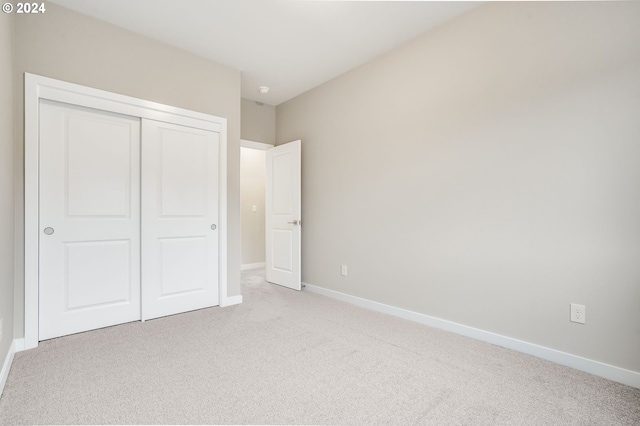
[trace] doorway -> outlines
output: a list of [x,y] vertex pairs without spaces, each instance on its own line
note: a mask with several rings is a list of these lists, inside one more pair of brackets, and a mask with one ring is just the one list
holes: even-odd
[[266,144],[243,140],[241,146],[241,211],[242,233],[242,271],[264,267],[267,281],[296,290],[302,290],[301,275],[301,140],[293,141],[276,147]]
[[273,148],[273,145],[253,141],[241,140],[241,159],[240,163],[241,177],[240,181],[241,195],[241,269],[245,270],[261,268],[265,267],[266,256],[265,235],[265,205],[266,163],[265,157],[267,149]]

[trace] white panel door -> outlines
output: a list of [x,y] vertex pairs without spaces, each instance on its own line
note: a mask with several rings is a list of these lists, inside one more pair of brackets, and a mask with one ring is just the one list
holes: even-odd
[[140,170],[140,119],[86,108],[42,101],[40,105],[40,184],[39,201],[40,206],[39,265],[39,341],[140,319]]
[[218,305],[218,208],[219,204],[218,185],[219,133],[143,119],[142,164],[142,281],[142,318],[147,319]]
[[301,141],[299,140],[272,148],[266,151],[266,275],[267,281],[297,290],[301,290]]

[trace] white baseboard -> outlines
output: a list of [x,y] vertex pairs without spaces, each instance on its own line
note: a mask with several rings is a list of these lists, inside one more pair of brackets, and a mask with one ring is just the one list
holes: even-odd
[[241,265],[241,270],[248,270],[253,269],[262,268],[266,266],[266,262],[262,262],[260,263],[245,264]]
[[17,346],[24,346],[23,339],[15,339],[12,343],[2,365],[2,369],[0,371],[0,397],[2,394],[5,386],[10,370],[15,353],[21,349],[17,349]]
[[461,335],[527,354],[598,376],[640,389],[640,372],[636,372],[546,347],[505,336],[415,312],[350,295],[309,284],[304,282],[306,290],[362,307]]
[[16,353],[19,352],[24,351],[25,349],[25,340],[24,338],[20,338],[18,339],[14,339],[14,348]]
[[227,297],[220,301],[220,307],[226,307],[234,305],[241,304],[243,300],[242,295],[236,295],[238,296],[233,296]]

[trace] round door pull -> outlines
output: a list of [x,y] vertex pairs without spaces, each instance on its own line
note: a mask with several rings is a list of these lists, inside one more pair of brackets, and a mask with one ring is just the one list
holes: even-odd
[[216,230],[217,227],[216,224],[212,224],[211,227],[212,230]]
[[45,235],[52,235],[54,233],[54,229],[50,227],[46,227],[43,231]]

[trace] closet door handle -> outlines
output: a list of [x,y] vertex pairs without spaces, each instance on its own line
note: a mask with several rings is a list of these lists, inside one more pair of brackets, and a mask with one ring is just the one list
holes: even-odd
[[210,228],[212,229],[210,230],[216,230],[217,227],[216,224],[212,224]]
[[55,232],[54,228],[50,227],[46,227],[45,229],[44,227],[43,233],[46,235],[51,235]]

